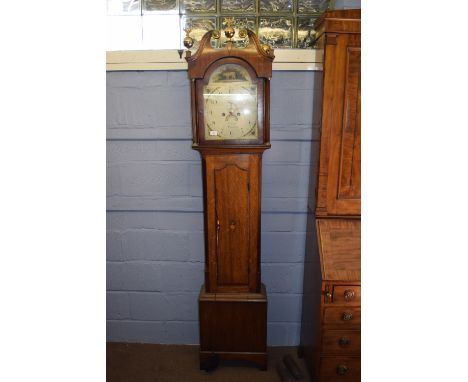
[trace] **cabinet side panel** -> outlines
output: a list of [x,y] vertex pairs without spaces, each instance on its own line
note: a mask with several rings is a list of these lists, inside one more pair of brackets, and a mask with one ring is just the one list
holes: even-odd
[[308,214],[307,228],[306,249],[304,267],[303,290],[301,329],[301,348],[306,364],[312,377],[318,375],[320,344],[320,315],[322,282],[316,230],[316,222],[313,213]]
[[334,55],[335,45],[326,45],[325,43],[326,35],[325,34],[318,40],[317,47],[323,51],[324,61],[324,68],[322,73],[319,73],[318,80],[314,85],[317,87],[314,90],[316,94],[320,94],[320,101],[316,104],[314,104],[314,113],[320,114],[321,125],[320,128],[320,149],[318,163],[318,170],[316,190],[316,209],[317,214],[326,214],[327,202],[327,191],[329,144],[329,129],[327,129],[326,116],[323,111],[323,107],[325,92],[328,88],[326,90],[325,84],[330,82],[328,73],[332,70],[332,66],[334,62]]

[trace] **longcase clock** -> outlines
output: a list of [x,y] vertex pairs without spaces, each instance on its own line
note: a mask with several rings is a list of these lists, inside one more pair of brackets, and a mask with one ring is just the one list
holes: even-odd
[[[267,368],[266,340],[267,298],[265,287],[261,282],[260,259],[261,180],[262,156],[264,150],[270,148],[269,135],[269,89],[272,72],[273,51],[269,46],[260,44],[256,35],[251,30],[242,30],[243,35],[250,41],[246,48],[235,48],[230,39],[224,48],[215,49],[211,45],[211,38],[219,38],[219,31],[210,31],[205,34],[195,55],[187,51],[188,73],[191,83],[191,98],[193,143],[192,148],[200,152],[203,167],[205,248],[206,254],[205,279],[199,297],[200,341],[200,369],[208,369],[219,359],[238,359],[254,361],[262,370]],[[225,30],[227,38],[235,33],[231,27]]]

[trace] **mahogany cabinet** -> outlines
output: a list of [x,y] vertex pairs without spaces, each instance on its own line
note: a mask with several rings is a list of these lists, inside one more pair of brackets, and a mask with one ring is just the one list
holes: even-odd
[[360,381],[360,327],[361,323],[360,208],[361,191],[360,148],[360,10],[327,11],[316,23],[318,49],[323,49],[324,57],[322,79],[322,95],[321,110],[314,110],[322,115],[321,126],[319,166],[317,184],[315,191],[316,207],[309,206],[305,261],[300,355],[304,357],[314,382]]
[[360,10],[334,11],[325,13],[316,26],[318,33],[318,48],[324,49],[323,76],[323,92],[322,119],[316,213],[321,216],[346,215],[360,215],[360,184],[361,180],[360,165],[360,37]]

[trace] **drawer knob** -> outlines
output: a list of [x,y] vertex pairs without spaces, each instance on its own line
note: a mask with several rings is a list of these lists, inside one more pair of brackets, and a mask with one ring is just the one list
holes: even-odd
[[339,345],[344,347],[345,346],[349,345],[351,342],[350,338],[346,337],[341,337],[339,340]]
[[345,365],[340,364],[339,366],[338,364],[337,370],[337,374],[342,375],[346,374],[348,371],[348,367]]
[[354,290],[350,289],[346,290],[345,289],[344,296],[344,297],[346,301],[350,301],[354,299],[355,295],[355,294]]
[[353,313],[351,312],[344,312],[342,318],[344,321],[348,321],[352,320],[353,316]]
[[332,293],[327,291],[325,294],[328,299],[331,299],[332,297]]

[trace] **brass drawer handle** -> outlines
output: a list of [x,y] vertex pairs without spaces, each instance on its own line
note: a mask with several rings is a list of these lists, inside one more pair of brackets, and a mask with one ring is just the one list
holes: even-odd
[[355,297],[355,291],[351,289],[347,289],[349,290],[345,290],[344,294],[344,298],[346,301],[350,301],[354,299]]
[[344,312],[342,316],[342,318],[344,321],[348,321],[352,320],[353,316],[353,313],[351,312]]
[[348,371],[348,367],[345,365],[340,364],[339,366],[338,364],[337,371],[336,369],[337,374],[341,375],[345,375]]
[[351,341],[350,338],[346,337],[341,337],[339,340],[339,345],[343,347],[350,345]]
[[326,292],[326,294],[325,294],[327,298],[331,300],[332,296],[332,293],[330,292]]

